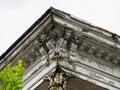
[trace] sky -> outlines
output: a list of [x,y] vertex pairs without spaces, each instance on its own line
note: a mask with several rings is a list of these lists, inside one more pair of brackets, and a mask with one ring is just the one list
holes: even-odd
[[75,16],[85,20],[95,25],[103,28],[107,30],[117,34],[120,35],[120,0],[0,0],[0,55],[6,51],[24,32],[40,17],[44,14],[45,11],[51,6],[71,14]]

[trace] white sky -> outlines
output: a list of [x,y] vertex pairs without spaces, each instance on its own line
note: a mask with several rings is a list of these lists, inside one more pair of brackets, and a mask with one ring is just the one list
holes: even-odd
[[8,49],[10,45],[22,35],[37,19],[51,6],[71,14],[94,24],[97,26],[101,27],[117,34],[120,35],[120,24],[119,26],[120,20],[120,0],[0,0],[0,55]]

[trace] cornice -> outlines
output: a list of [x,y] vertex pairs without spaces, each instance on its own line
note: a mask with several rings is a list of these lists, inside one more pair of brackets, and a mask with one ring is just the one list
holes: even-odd
[[[16,64],[16,63],[18,59],[22,59],[24,65],[26,69],[25,73],[25,77],[24,77],[26,86],[27,85],[33,85],[29,81],[34,79],[35,75],[40,79],[44,77],[39,78],[39,76],[41,72],[45,75],[50,72],[49,70],[53,71],[53,67],[55,69],[56,65],[59,65],[68,69],[70,69],[74,71],[75,74],[78,69],[76,68],[80,68],[87,72],[86,69],[93,71],[101,73],[100,76],[103,74],[103,75],[108,81],[111,80],[116,80],[117,85],[110,84],[112,83],[107,83],[103,81],[97,80],[96,81],[105,83],[109,86],[120,88],[119,86],[117,87],[119,81],[120,75],[119,76],[120,62],[120,43],[119,36],[95,26],[82,20],[79,20],[69,14],[63,12],[53,8],[52,8],[46,12],[48,13],[44,15],[43,15],[42,19],[40,19],[21,37],[20,38],[2,57],[0,63],[0,69],[4,68],[5,65],[9,63]],[[47,69],[46,73],[42,72],[42,70],[44,71]],[[86,67],[84,68],[80,67],[82,66]],[[83,75],[84,77],[88,75]],[[88,77],[92,78],[93,77],[89,76]],[[80,70],[79,73],[80,75]]]

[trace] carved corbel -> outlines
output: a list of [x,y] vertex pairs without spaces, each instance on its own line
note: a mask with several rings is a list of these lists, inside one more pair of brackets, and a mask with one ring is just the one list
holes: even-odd
[[49,51],[56,49],[55,48],[56,41],[54,39],[50,39],[46,44],[49,49]]
[[41,56],[41,52],[40,51],[41,45],[39,44],[37,44],[34,48],[33,52],[35,53],[36,57]]
[[[46,34],[43,34],[38,36],[39,43],[41,43],[41,47],[42,47],[42,49],[41,48],[39,50],[42,53],[44,52],[44,55],[46,55],[46,58],[48,58],[46,59],[47,63],[49,63],[49,49],[47,45],[47,43],[49,41],[49,37]],[[41,51],[42,50],[42,51]]]
[[66,32],[66,33],[64,37],[67,42],[67,45],[66,46],[68,51],[69,51],[71,47],[72,37],[71,38],[72,34],[71,36],[72,33],[70,32]]
[[46,51],[47,53],[48,51],[48,47],[46,45],[47,40],[48,42],[49,36],[48,38],[46,34],[41,34],[43,35],[38,35],[37,39],[38,41],[41,45],[42,47],[43,45],[43,47]]
[[112,54],[110,53],[105,56],[105,60],[109,61],[112,57]]
[[28,59],[24,59],[23,63],[25,68],[26,68],[30,65],[30,61]]
[[87,44],[86,43],[82,43],[79,48],[81,50],[85,50],[87,46]]
[[96,54],[96,56],[100,58],[101,56],[102,58],[102,54],[103,55],[105,51],[103,50],[99,50]]
[[89,54],[93,54],[96,49],[93,45],[92,47],[89,48],[88,51]]
[[57,58],[61,56],[61,48],[62,50],[61,46],[62,46],[64,40],[62,39],[64,38],[60,38],[56,41],[56,43],[54,39],[49,40],[49,42],[47,44],[48,47],[52,49],[49,50],[52,50],[54,54],[53,53],[53,57],[56,57]]
[[117,57],[112,60],[112,61],[114,64],[118,64],[120,61],[120,57]]
[[71,46],[70,51],[75,52],[76,52],[77,48],[77,45],[71,42]]
[[34,62],[35,57],[30,54],[28,54],[24,56],[24,64],[25,68],[29,66],[30,65],[33,60]]

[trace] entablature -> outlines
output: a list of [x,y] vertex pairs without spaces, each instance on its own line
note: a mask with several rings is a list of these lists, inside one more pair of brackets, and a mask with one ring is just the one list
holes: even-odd
[[[26,68],[24,80],[25,80],[25,90],[30,89],[26,86],[30,85],[31,86],[31,88],[34,83],[41,83],[43,79],[42,78],[47,74],[53,72],[56,66],[56,65],[60,65],[63,69],[65,71],[70,74],[72,74],[77,77],[87,80],[93,83],[94,82],[99,85],[107,86],[109,88],[113,88],[110,90],[118,90],[120,89],[119,85],[120,79],[120,41],[118,36],[102,29],[91,25],[85,22],[77,20],[68,14],[58,11],[51,10],[51,11],[41,22],[37,21],[40,22],[23,38],[19,42],[0,62],[0,66],[1,70],[6,64],[10,63],[15,64],[18,59],[22,59],[25,67]],[[36,79],[33,77],[37,77]]]

